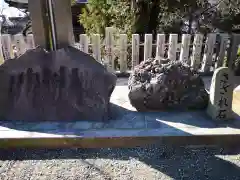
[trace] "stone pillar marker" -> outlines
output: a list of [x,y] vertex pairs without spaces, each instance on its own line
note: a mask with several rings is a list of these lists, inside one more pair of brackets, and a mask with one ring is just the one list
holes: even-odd
[[30,16],[32,23],[32,32],[33,30],[34,41],[37,46],[41,46],[47,49],[50,49],[49,34],[49,24],[50,24],[49,20],[47,16],[48,12],[47,11],[47,2],[43,0],[29,0],[28,5]]
[[221,67],[221,68],[216,69],[212,78],[211,86],[210,89],[209,102],[207,110],[208,115],[210,115],[212,119],[219,121],[222,121],[229,120],[233,118],[232,108],[233,90],[234,90],[233,83],[233,74],[230,68],[225,67]]
[[75,42],[74,39],[73,28],[72,21],[71,2],[70,0],[51,0],[53,4],[53,9],[56,32],[56,39],[57,49],[62,48],[68,45],[73,46]]
[[54,50],[62,48],[68,46],[73,46],[75,42],[74,39],[72,20],[71,5],[71,0],[29,0],[28,4],[29,8],[30,15],[32,22],[32,26],[34,38],[35,42],[37,46],[39,45],[49,50]]

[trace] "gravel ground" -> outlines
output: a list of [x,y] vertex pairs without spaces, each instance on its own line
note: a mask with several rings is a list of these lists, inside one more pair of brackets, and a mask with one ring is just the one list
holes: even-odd
[[146,148],[114,148],[92,149],[62,149],[48,150],[44,149],[32,150],[26,150],[22,149],[14,150],[0,150],[0,180],[46,180],[44,179],[52,180],[79,180],[84,179],[105,180],[127,180],[131,179],[140,180],[144,179],[148,180],[157,179],[202,179],[221,180],[225,179],[234,180],[240,180],[240,147],[226,150],[222,148],[186,148],[176,147],[178,148],[168,147],[150,146]]

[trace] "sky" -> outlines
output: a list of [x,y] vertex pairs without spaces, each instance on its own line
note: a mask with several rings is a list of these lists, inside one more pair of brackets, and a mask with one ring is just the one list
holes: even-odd
[[0,12],[8,17],[18,16],[22,16],[25,14],[23,13],[17,9],[12,7],[9,7],[7,3],[4,2],[4,0],[0,0]]

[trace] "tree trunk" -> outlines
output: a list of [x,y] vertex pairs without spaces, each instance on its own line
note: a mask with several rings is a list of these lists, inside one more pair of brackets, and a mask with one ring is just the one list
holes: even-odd
[[136,8],[134,10],[134,20],[133,33],[141,34],[140,35],[142,41],[144,37],[143,35],[148,31],[148,26],[150,15],[150,11],[148,3],[143,0],[138,0],[136,3]]
[[190,12],[189,14],[189,18],[188,22],[189,20],[188,28],[188,32],[186,33],[191,34],[192,30],[193,16],[192,14],[195,13],[191,10],[188,12]]
[[160,13],[160,1],[158,0],[152,0],[152,6],[150,12],[149,26],[147,27],[149,27],[148,32],[153,34],[155,38],[155,36],[157,31],[158,21],[158,17]]

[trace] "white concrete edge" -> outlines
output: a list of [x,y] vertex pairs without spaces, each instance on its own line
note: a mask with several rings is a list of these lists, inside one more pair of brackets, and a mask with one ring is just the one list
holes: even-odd
[[10,139],[33,138],[101,138],[124,137],[153,137],[180,136],[200,136],[223,135],[240,135],[240,129],[236,129],[227,127],[228,128],[202,128],[176,129],[169,128],[163,129],[142,129],[128,130],[124,129],[120,130],[119,129],[97,130],[91,130],[79,132],[78,133],[74,132],[56,132],[56,133],[52,131],[48,133],[33,132],[25,131],[12,130],[6,131],[0,131],[0,139]]

